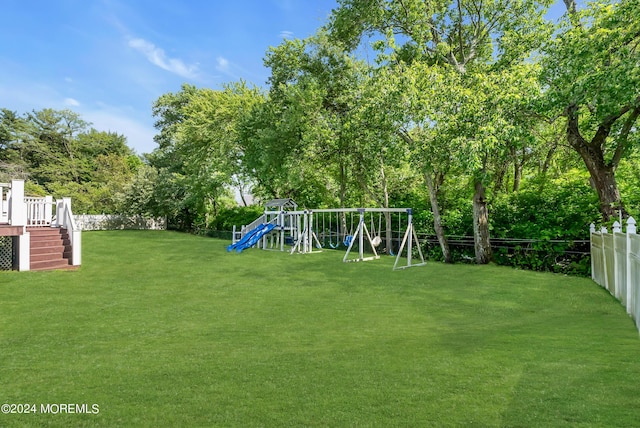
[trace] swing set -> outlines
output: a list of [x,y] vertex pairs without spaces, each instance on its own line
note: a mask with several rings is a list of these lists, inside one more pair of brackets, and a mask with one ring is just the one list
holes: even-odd
[[[355,262],[375,260],[380,258],[378,250],[383,241],[383,213],[397,214],[398,221],[397,238],[399,245],[395,255],[393,251],[393,236],[388,236],[387,248],[383,249],[390,255],[396,257],[393,270],[416,266],[423,266],[425,262],[421,247],[412,220],[412,209],[408,208],[344,208],[340,209],[321,209],[313,210],[311,215],[322,215],[322,229],[319,228],[319,221],[316,216],[316,230],[320,230],[323,243],[328,230],[329,246],[334,249],[339,247],[341,239],[346,251],[342,262]],[[402,234],[402,218],[406,214],[406,228]],[[350,229],[346,230],[346,213],[350,218]],[[334,212],[336,216],[335,233],[332,227],[332,220]],[[340,229],[339,214],[343,214],[343,228]],[[414,259],[413,249],[417,250],[418,264]],[[406,255],[406,264],[401,265],[402,255]],[[378,228],[375,227],[375,218],[377,214]],[[351,253],[357,247],[357,256]],[[328,229],[325,216],[329,217]],[[319,243],[319,239],[314,234],[313,238]],[[369,221],[370,228],[367,227],[367,213]],[[334,235],[336,238],[334,243],[332,239]],[[357,217],[357,223],[353,222]],[[368,250],[369,255],[364,254]],[[391,230],[391,234],[396,232]]]
[[[380,259],[379,246],[386,241],[386,247],[380,251],[396,257],[393,269],[397,270],[426,264],[412,220],[412,208],[342,208],[332,209],[298,210],[296,204],[291,200],[274,200],[266,204],[264,214],[250,225],[243,227],[239,234],[234,227],[233,242],[228,248],[235,248],[245,235],[249,234],[261,224],[269,224],[274,226],[268,228],[263,227],[264,232],[255,239],[247,242],[261,249],[287,251],[291,253],[308,254],[322,251],[327,246],[332,249],[346,249],[342,262],[356,262]],[[397,229],[392,227],[393,217],[397,217]],[[394,253],[394,240],[398,250]],[[236,250],[248,249],[246,245]],[[285,249],[285,245],[291,245],[291,249]],[[405,228],[402,220],[406,215]],[[383,228],[387,237],[383,238]],[[397,231],[397,239],[393,236]],[[377,229],[375,224],[377,215]]]
[[[347,249],[354,235],[354,212],[359,209],[343,209],[341,210],[335,209],[333,210],[314,210],[315,215],[315,230],[319,232],[321,238],[322,248],[328,246],[333,249],[339,249],[341,242]],[[365,211],[372,213],[369,215],[370,221],[371,244],[376,248],[382,243],[382,239],[380,235],[382,228],[382,212],[378,213],[378,223],[377,232],[374,220],[374,214],[370,208]],[[345,213],[350,213],[351,225],[347,232],[346,227],[341,228],[339,216],[341,212],[346,217]],[[322,214],[322,221],[320,226],[320,214]],[[335,212],[335,224],[333,218],[333,212]],[[346,219],[344,223],[346,226]]]

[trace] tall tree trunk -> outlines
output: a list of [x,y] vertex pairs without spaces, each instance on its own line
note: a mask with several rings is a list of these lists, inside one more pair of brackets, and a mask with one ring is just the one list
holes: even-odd
[[519,159],[518,156],[517,150],[515,147],[511,147],[514,167],[513,183],[512,190],[514,192],[519,192],[522,177],[522,173],[527,157],[525,150],[526,149],[522,149],[522,155]]
[[620,194],[615,177],[615,172],[614,168],[601,162],[600,159],[594,158],[587,154],[579,151],[579,152],[589,171],[592,184],[597,193],[600,205],[600,211],[604,222],[606,222],[613,218],[617,217],[617,211],[622,208],[624,216],[627,216],[621,201]]
[[490,262],[492,258],[489,230],[487,205],[485,197],[485,188],[480,179],[475,180],[475,191],[473,199],[474,242],[476,261],[479,264],[486,264]]
[[[346,206],[346,195],[347,191],[346,178],[346,166],[343,158],[341,156],[340,165],[340,172],[339,177],[340,181],[339,202],[340,207],[343,208]],[[340,222],[338,226],[338,238],[339,242],[341,234],[343,237],[347,235],[347,226],[346,213],[340,213]]]
[[558,146],[558,140],[557,138],[552,141],[552,142],[550,147],[548,151],[542,166],[540,170],[540,175],[546,176],[551,165],[554,156]]
[[385,224],[385,237],[386,245],[385,249],[386,253],[390,255],[393,254],[393,231],[391,222],[392,220],[390,212],[384,212]]
[[617,153],[610,162],[606,162],[602,148],[610,132],[615,116],[603,121],[591,141],[585,140],[579,131],[577,106],[573,105],[567,108],[567,139],[570,145],[579,153],[589,172],[594,187],[598,195],[602,217],[605,222],[612,218],[616,217],[616,211],[621,208],[626,216],[621,200],[620,194],[615,177],[615,170],[622,155]]
[[521,182],[522,176],[523,165],[517,162],[514,165],[514,178],[513,185],[512,189],[514,193],[519,191]]
[[243,188],[242,186],[238,186],[238,192],[242,203],[244,207],[247,207],[248,205],[244,195]]
[[497,193],[502,191],[504,185],[507,189],[508,187],[508,183],[505,185],[505,178],[507,171],[508,165],[506,161],[497,168],[495,172],[494,187],[494,192]]
[[[389,208],[389,199],[388,184],[386,179],[384,158],[381,155],[381,165],[380,167],[382,183],[383,191],[383,208]],[[386,243],[387,253],[391,253],[392,246],[393,242],[391,222],[391,213],[385,212],[386,231],[385,236]]]
[[444,233],[444,229],[442,224],[438,201],[437,198],[437,191],[430,171],[428,171],[424,174],[425,180],[429,195],[431,207],[434,219],[434,229],[443,254],[444,262],[447,263],[452,263],[452,258],[448,242]]
[[216,191],[210,199],[209,197],[209,200],[213,207],[213,217],[215,218],[218,214],[218,208],[217,193]]

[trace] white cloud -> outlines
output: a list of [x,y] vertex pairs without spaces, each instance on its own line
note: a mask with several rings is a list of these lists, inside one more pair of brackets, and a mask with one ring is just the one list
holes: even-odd
[[216,68],[219,71],[224,72],[228,72],[229,70],[229,62],[226,58],[222,57],[218,57],[216,60],[217,65]]
[[255,73],[252,73],[236,63],[233,62],[222,56],[218,56],[216,59],[216,63],[215,68],[218,72],[234,80],[238,80],[240,78],[246,78],[251,76]]
[[65,105],[75,107],[80,106],[80,102],[72,98],[66,98],[65,97],[64,102]]
[[134,38],[129,40],[129,46],[144,54],[151,63],[167,71],[189,79],[195,78],[198,70],[197,65],[187,65],[181,59],[167,57],[167,56],[163,49],[157,47],[152,43],[140,38]]
[[294,35],[294,34],[292,31],[284,30],[279,33],[279,37],[285,39],[292,39]]
[[110,108],[105,106],[103,109],[90,111],[86,111],[82,113],[83,118],[92,123],[92,126],[99,131],[110,131],[127,137],[127,145],[135,150],[138,154],[149,153],[157,146],[153,139],[156,134],[156,130],[151,125],[135,119],[125,111],[117,108]]
[[[89,108],[86,104],[71,107],[80,114],[82,119],[90,123],[92,127],[100,131],[110,131],[126,136],[128,146],[134,149],[138,154],[149,153],[157,147],[152,137],[157,133],[152,123],[152,118],[144,113],[137,112],[129,107],[117,107],[98,102],[95,106]],[[64,99],[60,97],[54,89],[45,85],[32,84],[16,87],[7,87],[0,85],[0,99],[10,99],[11,103],[3,106],[22,114],[35,110],[46,108],[60,109],[69,107],[69,100],[74,100],[70,98]]]
[[[58,81],[53,84],[46,81],[30,79],[26,72],[22,68],[5,66],[0,68],[0,100],[4,100],[3,107],[21,114],[48,108],[59,110],[68,108],[79,114],[83,120],[87,121],[96,129],[100,131],[110,131],[126,136],[128,145],[140,154],[149,153],[158,146],[152,139],[156,133],[150,113],[148,103],[140,101],[139,96],[133,95],[131,99],[123,99],[117,96],[115,101],[104,100],[96,101],[96,95],[85,87],[91,88],[91,82],[83,87],[82,103],[71,97],[67,97],[68,91],[68,85]],[[104,90],[110,92],[107,85]],[[135,106],[138,102],[142,106]]]
[[277,7],[283,11],[284,12],[288,12],[286,13],[293,12],[295,9],[295,2],[292,0],[276,0],[275,2]]
[[24,84],[21,82],[11,82],[11,84],[3,84],[10,79],[0,75],[0,99],[4,100],[3,107],[23,113],[44,108],[50,108],[59,104],[61,99],[58,94],[52,87],[35,81]]

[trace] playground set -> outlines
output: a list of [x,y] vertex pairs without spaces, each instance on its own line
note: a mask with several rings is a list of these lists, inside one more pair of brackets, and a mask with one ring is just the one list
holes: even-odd
[[[234,225],[232,243],[226,250],[239,252],[249,248],[255,247],[265,250],[287,251],[291,254],[297,253],[306,254],[321,251],[325,248],[338,249],[346,249],[342,262],[354,262],[375,260],[380,258],[379,252],[384,252],[396,257],[393,270],[425,265],[425,261],[412,220],[412,208],[359,208],[309,209],[299,210],[297,204],[291,199],[275,199],[266,203],[264,213],[253,222],[238,229]],[[386,240],[386,248],[378,249]],[[394,217],[397,223],[396,227],[392,227]],[[397,240],[390,236],[397,232]],[[389,239],[383,238],[383,230]],[[399,244],[395,250],[393,244]]]

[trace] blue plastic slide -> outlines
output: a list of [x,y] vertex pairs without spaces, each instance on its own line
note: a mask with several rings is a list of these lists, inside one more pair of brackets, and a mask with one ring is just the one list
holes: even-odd
[[250,248],[256,244],[263,236],[272,231],[275,227],[275,225],[270,223],[263,223],[258,226],[254,229],[250,231],[240,240],[237,243],[229,245],[227,248],[228,252],[235,250],[239,253],[246,249]]
[[227,247],[227,251],[229,252],[234,250],[241,246],[245,245],[255,234],[262,230],[265,226],[265,224],[260,224],[255,228],[251,230],[246,234],[243,236],[241,240],[240,240],[234,244],[232,244]]

